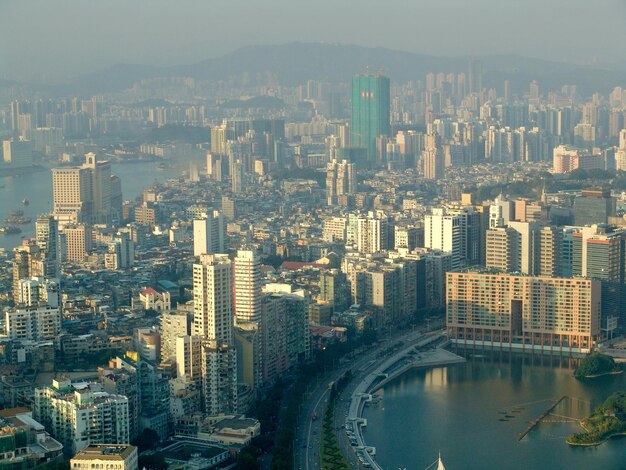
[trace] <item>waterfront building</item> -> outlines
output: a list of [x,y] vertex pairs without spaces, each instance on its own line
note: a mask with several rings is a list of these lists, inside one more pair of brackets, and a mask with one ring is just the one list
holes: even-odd
[[79,167],[54,168],[52,172],[53,176],[53,213],[56,219],[63,223],[73,222],[98,223],[109,223],[115,219],[120,219],[122,214],[122,202],[121,183],[118,177],[111,175],[111,164],[107,161],[99,161],[94,153],[87,153],[85,157],[85,163]]
[[588,352],[593,348],[600,336],[601,286],[599,280],[578,278],[555,278],[514,275],[481,268],[447,273],[446,300],[446,319],[449,336],[453,343],[476,346],[535,350],[549,352]]
[[33,165],[33,147],[31,142],[26,140],[16,140],[12,139],[3,141],[3,158],[4,162],[14,168],[27,168]]

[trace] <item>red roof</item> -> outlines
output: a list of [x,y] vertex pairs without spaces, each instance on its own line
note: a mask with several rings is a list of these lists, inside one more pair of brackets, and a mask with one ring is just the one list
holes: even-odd
[[155,288],[149,287],[140,293],[143,295],[147,295],[151,294],[156,296],[160,294],[154,289]]

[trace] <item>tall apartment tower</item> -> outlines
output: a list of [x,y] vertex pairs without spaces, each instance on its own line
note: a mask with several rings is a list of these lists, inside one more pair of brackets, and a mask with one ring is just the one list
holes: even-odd
[[237,411],[237,363],[233,329],[234,318],[232,301],[233,297],[232,281],[233,277],[232,264],[227,255],[219,254],[206,254],[200,256],[200,263],[194,264],[193,271],[194,315],[194,334],[202,339],[202,383],[204,411],[210,415],[233,413]]
[[200,258],[200,263],[194,264],[193,269],[194,324],[194,334],[208,341],[232,344],[233,336],[232,276],[233,278],[232,263],[226,254],[202,254]]
[[193,227],[194,251],[194,256],[200,256],[204,254],[219,253],[223,253],[225,250],[226,227],[223,216],[220,211],[214,210],[206,214],[203,218],[193,220]]
[[356,169],[354,163],[350,163],[344,160],[340,163],[335,160],[327,164],[326,172],[327,176],[326,181],[327,200],[329,205],[336,205],[338,196],[353,194],[357,191]]
[[260,261],[258,256],[253,250],[238,250],[237,255],[234,259],[234,311],[237,322],[248,322],[252,321],[257,322],[261,320],[262,309],[261,300],[261,280]]
[[437,134],[431,133],[426,136],[425,141],[425,147],[422,153],[423,174],[425,179],[436,180],[444,178],[445,174],[445,166],[444,155],[440,143],[440,139]]
[[393,244],[393,234],[394,228],[393,221],[385,214],[381,212],[369,212],[367,216],[359,216],[356,221],[356,240],[357,250],[362,253],[376,253],[390,248]]
[[50,265],[50,269],[55,275],[58,274],[59,262],[59,237],[57,221],[50,215],[41,215],[36,220],[35,226],[36,228],[36,242],[40,249],[45,259]]
[[367,151],[368,163],[372,164],[376,157],[376,138],[381,135],[390,136],[391,132],[390,123],[390,83],[389,78],[381,75],[356,75],[352,80],[351,126],[350,145],[354,147],[365,148]]
[[434,209],[431,214],[425,216],[424,241],[425,247],[450,253],[452,256],[452,268],[457,269],[461,266],[462,238],[462,222],[461,217],[454,215],[449,215],[444,208]]

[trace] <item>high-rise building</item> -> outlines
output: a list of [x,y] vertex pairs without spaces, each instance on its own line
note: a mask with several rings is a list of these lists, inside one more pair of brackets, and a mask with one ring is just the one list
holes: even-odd
[[160,316],[160,323],[159,330],[161,337],[161,362],[164,362],[171,358],[176,357],[177,337],[187,336],[191,334],[191,327],[192,319],[187,312],[169,311],[164,311]]
[[394,227],[392,219],[382,212],[370,212],[365,216],[359,216],[356,221],[356,234],[355,234],[357,250],[362,253],[376,253],[390,248],[393,244],[393,239]]
[[582,194],[574,199],[574,223],[579,226],[597,224],[606,224],[609,217],[614,216],[616,212],[616,198],[612,196],[609,189],[583,189]]
[[88,229],[86,225],[81,223],[82,224],[75,224],[67,225],[63,228],[62,237],[64,247],[63,252],[65,254],[66,260],[80,262],[84,261],[87,253],[91,251],[91,244],[92,240],[91,235],[91,230]]
[[23,168],[33,166],[33,149],[31,141],[21,140],[14,140],[12,139],[3,141],[3,158],[4,162],[14,168]]
[[481,61],[477,59],[473,58],[469,60],[468,79],[468,92],[471,94],[475,93],[479,93],[482,91],[483,65]]
[[204,254],[221,253],[225,252],[226,225],[222,213],[217,210],[212,210],[205,214],[203,218],[193,220],[194,256],[200,256]]
[[626,290],[625,283],[626,275],[625,256],[626,232],[622,229],[615,229],[606,225],[595,225],[588,227],[583,227],[579,231],[572,233],[572,275],[600,280],[602,288],[602,327],[610,336],[614,330],[626,328],[626,315],[623,307],[626,303]]
[[233,290],[232,286],[233,278],[232,263],[226,254],[205,254],[200,256],[200,262],[193,265],[194,328],[194,334],[205,340],[229,344],[233,344]]
[[601,292],[600,281],[578,278],[559,278],[537,277],[487,272],[476,269],[460,272],[447,273],[446,319],[449,336],[452,342],[465,345],[475,345],[513,349],[525,349],[551,353],[573,353],[588,352],[593,348],[600,336],[600,320]]
[[425,215],[424,230],[424,245],[428,248],[450,253],[452,257],[452,269],[456,269],[461,266],[462,238],[462,222],[461,217],[454,215],[449,215],[444,207],[443,208],[433,209],[432,214]]
[[42,215],[37,217],[35,225],[36,233],[36,242],[39,247],[44,258],[50,265],[47,271],[53,272],[58,275],[59,269],[59,257],[60,259],[58,224],[52,215]]
[[354,194],[357,190],[356,168],[354,163],[348,163],[345,159],[340,163],[334,160],[327,164],[326,173],[326,190],[328,205],[336,205],[339,196]]
[[352,78],[352,104],[350,138],[350,146],[367,149],[368,162],[372,164],[376,156],[376,138],[381,135],[391,136],[390,123],[390,83],[389,78],[379,75],[357,75]]
[[118,177],[111,175],[111,166],[109,161],[99,161],[94,153],[87,153],[85,157],[85,164],[79,167],[59,168],[53,168],[53,213],[56,219],[65,223],[83,222],[88,223],[109,223],[114,219],[120,219],[122,215],[122,204],[121,183]]
[[257,322],[261,320],[262,311],[261,300],[261,279],[260,260],[258,256],[254,251],[242,249],[238,251],[234,261],[234,312],[237,323],[250,321]]
[[444,178],[445,172],[445,166],[444,155],[440,143],[441,141],[439,135],[430,133],[425,137],[425,147],[422,153],[423,174],[425,179],[432,180],[438,180]]
[[7,309],[5,312],[5,325],[7,337],[13,340],[30,341],[49,341],[56,340],[61,331],[61,317],[58,305],[55,307],[44,305],[40,306],[30,306]]
[[69,380],[53,380],[52,386],[35,389],[34,406],[34,416],[50,433],[53,437],[63,444],[64,450],[69,456],[92,444],[127,444],[129,440],[129,415],[128,398],[102,392],[100,384],[71,384]]
[[234,323],[233,304],[233,273],[232,264],[227,255],[219,254],[200,255],[200,263],[194,264],[193,271],[194,315],[194,333],[202,339],[202,383],[204,411],[212,415],[237,412],[237,364],[233,330]]

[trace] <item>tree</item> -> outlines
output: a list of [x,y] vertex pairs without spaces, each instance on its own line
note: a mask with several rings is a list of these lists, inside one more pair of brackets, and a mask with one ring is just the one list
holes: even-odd
[[145,428],[137,437],[133,443],[133,445],[137,446],[140,453],[146,450],[150,450],[154,449],[159,442],[160,438],[157,432],[150,428]]
[[147,470],[167,470],[168,466],[164,458],[160,455],[153,454],[151,455],[140,455],[138,459],[138,466],[140,470],[146,469]]

